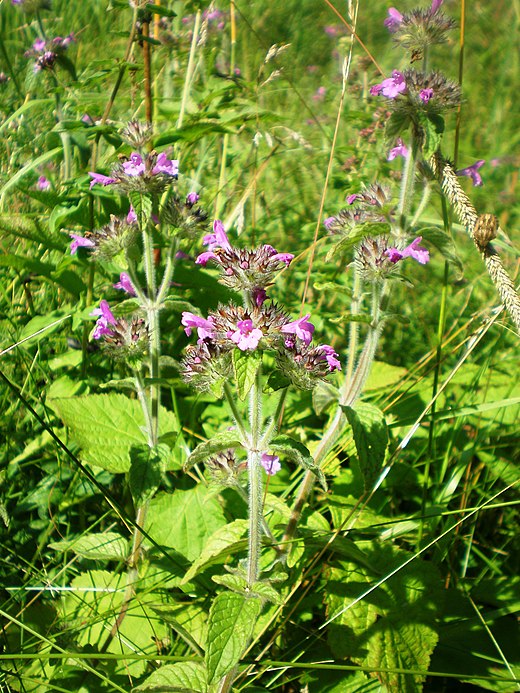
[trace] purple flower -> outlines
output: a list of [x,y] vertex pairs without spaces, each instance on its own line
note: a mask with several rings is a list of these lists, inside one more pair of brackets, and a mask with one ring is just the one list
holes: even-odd
[[340,33],[340,29],[335,25],[328,25],[324,27],[324,31],[327,35],[331,37],[335,37],[339,35]]
[[381,94],[386,97],[392,99],[396,98],[398,95],[406,90],[406,85],[403,74],[396,70],[394,70],[391,77],[384,80],[379,84],[373,86],[370,90],[370,95],[377,95]]
[[392,7],[388,9],[388,17],[384,21],[384,25],[386,26],[390,33],[395,33],[401,25],[403,17],[401,13],[397,10]]
[[116,319],[112,313],[106,300],[101,300],[99,308],[94,309],[91,313],[92,316],[99,316],[94,329],[92,336],[95,339],[99,339],[101,336],[114,334],[108,325],[116,325],[117,323]]
[[444,0],[432,0],[430,11],[431,16],[432,15],[436,13],[442,4]]
[[281,465],[279,461],[279,457],[275,455],[270,455],[264,452],[261,457],[261,464],[269,476],[273,475],[281,470]]
[[44,39],[40,38],[39,38],[34,41],[34,42],[32,47],[34,51],[38,52],[42,52],[45,50],[46,44]]
[[37,182],[37,186],[39,190],[44,191],[50,189],[51,185],[50,181],[44,176],[40,176]]
[[88,172],[92,179],[90,183],[90,189],[92,189],[94,185],[98,184],[104,186],[110,185],[116,182],[115,179],[105,175],[92,172]]
[[326,228],[329,229],[331,225],[335,222],[335,217],[333,216],[329,216],[331,217],[326,218],[323,223]]
[[237,329],[235,332],[231,332],[228,336],[238,347],[242,351],[251,350],[255,350],[263,336],[263,332],[259,329],[253,327],[252,319],[247,319],[237,322]]
[[403,143],[401,138],[398,138],[397,142],[395,147],[390,150],[386,160],[390,161],[394,160],[397,156],[401,156],[405,159],[408,155],[408,149]]
[[326,360],[329,366],[329,370],[332,372],[335,370],[341,370],[341,364],[338,355],[330,345],[321,345],[316,349],[323,354],[323,358]]
[[79,247],[86,247],[91,248],[95,246],[95,243],[89,239],[74,233],[69,233],[69,235],[73,240],[70,245],[70,251],[71,255],[76,254]]
[[433,89],[429,88],[427,89],[423,89],[421,90],[419,95],[421,99],[424,103],[428,103],[429,101],[433,96]]
[[125,272],[120,272],[120,281],[113,285],[113,288],[122,290],[135,297],[136,292],[129,275]]
[[126,175],[131,176],[138,176],[142,175],[145,171],[146,167],[144,162],[140,154],[136,152],[134,152],[130,155],[130,159],[122,164],[123,169]]
[[262,248],[270,253],[270,259],[273,261],[277,261],[285,263],[287,267],[294,258],[294,255],[290,253],[278,253],[271,245],[265,244]]
[[418,237],[410,244],[402,250],[398,250],[396,247],[386,249],[385,253],[394,264],[406,257],[411,257],[421,264],[426,264],[429,260],[429,251],[426,249],[419,246],[420,242],[422,241],[422,237]]
[[252,292],[252,298],[253,302],[257,307],[261,307],[267,298],[267,294],[264,288],[255,288]]
[[479,160],[467,168],[456,171],[456,176],[467,176],[471,178],[474,186],[482,186],[483,184],[482,178],[479,173],[478,170],[482,167],[486,160]]
[[195,192],[191,192],[187,195],[186,200],[186,205],[191,207],[197,203],[200,198],[198,194]]
[[212,338],[214,331],[213,320],[211,317],[206,319],[186,311],[182,313],[181,323],[185,328],[185,332],[187,336],[190,336],[193,328],[197,329],[199,340],[203,340],[207,337]]
[[232,247],[228,239],[223,225],[220,220],[215,220],[213,226],[213,233],[205,235],[203,239],[203,244],[208,246],[209,250],[199,255],[195,261],[198,264],[205,266],[210,259],[216,259],[217,257],[213,251],[215,248],[222,248],[228,250]]
[[169,160],[164,152],[163,152],[158,155],[156,163],[152,170],[152,174],[164,173],[171,176],[178,176],[178,160]]
[[126,217],[126,221],[128,224],[132,224],[137,222],[138,221],[136,212],[135,211],[132,205],[130,205],[130,208],[128,213]]
[[296,320],[282,326],[281,332],[287,334],[294,334],[299,338],[307,345],[309,345],[312,339],[312,335],[315,328],[313,324],[308,321],[310,314],[308,314]]
[[[360,195],[356,194],[350,194],[346,199],[347,204],[352,205],[357,199],[361,197]],[[332,219],[334,219],[333,216]]]

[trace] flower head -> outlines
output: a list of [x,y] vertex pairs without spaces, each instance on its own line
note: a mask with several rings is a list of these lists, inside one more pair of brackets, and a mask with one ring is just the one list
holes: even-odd
[[178,161],[168,159],[165,153],[158,154],[153,151],[143,156],[138,152],[132,152],[128,160],[124,161],[112,171],[110,177],[93,172],[88,172],[92,179],[90,187],[99,184],[104,186],[115,184],[124,192],[138,191],[143,192],[162,192],[172,180],[177,178],[178,172]]
[[255,350],[263,336],[262,330],[254,327],[251,319],[245,319],[247,320],[238,321],[237,325],[237,329],[229,334],[229,338],[236,344],[241,351],[251,350]]
[[40,176],[37,182],[37,186],[39,190],[44,191],[50,189],[51,185],[50,181],[44,176]]
[[213,318],[206,319],[186,311],[182,313],[181,323],[185,328],[185,332],[187,336],[190,336],[193,328],[197,329],[199,340],[203,340],[208,337],[211,338],[214,332]]
[[466,176],[470,177],[473,183],[473,186],[482,186],[483,182],[482,178],[478,170],[485,164],[485,160],[479,160],[470,166],[460,170],[456,171],[456,176]]
[[395,8],[392,7],[388,9],[388,17],[384,21],[384,25],[386,26],[390,33],[395,33],[398,29],[402,23],[403,15]]

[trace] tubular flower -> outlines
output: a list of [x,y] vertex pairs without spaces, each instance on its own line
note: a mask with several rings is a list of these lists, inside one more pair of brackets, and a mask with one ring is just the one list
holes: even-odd
[[482,178],[478,170],[485,164],[485,160],[479,160],[470,166],[460,170],[456,171],[456,176],[466,176],[470,177],[473,183],[473,186],[482,186],[483,182]]
[[274,475],[281,470],[281,465],[278,456],[274,455],[270,455],[264,452],[261,457],[261,464],[264,469],[269,476]]
[[117,324],[117,320],[111,311],[108,303],[106,300],[102,300],[99,307],[93,310],[91,314],[93,316],[98,316],[98,317],[92,336],[93,339],[98,339],[103,336],[112,334],[112,330],[110,326],[113,326]]
[[429,251],[419,245],[422,240],[422,237],[418,237],[402,250],[398,250],[397,248],[387,248],[386,253],[390,260],[394,264],[407,257],[411,257],[421,264],[426,264],[429,260]]
[[408,155],[408,149],[403,143],[402,139],[398,138],[396,146],[391,149],[387,157],[387,160],[390,161],[394,160],[397,156],[401,156],[405,159]]
[[113,284],[113,288],[119,289],[124,291],[130,295],[135,297],[136,292],[129,275],[125,272],[120,272],[120,279],[118,283]]
[[381,95],[391,99],[395,99],[400,94],[406,91],[407,87],[404,76],[401,72],[394,70],[392,76],[375,85],[370,88],[370,94],[374,96]]

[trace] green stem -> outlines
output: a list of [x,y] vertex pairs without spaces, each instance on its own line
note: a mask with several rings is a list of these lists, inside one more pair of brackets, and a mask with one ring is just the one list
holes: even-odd
[[408,213],[412,201],[415,182],[415,175],[418,151],[418,144],[417,139],[412,130],[412,140],[409,155],[406,157],[401,184],[399,202],[397,210],[400,219],[402,222],[402,217]]
[[278,430],[280,420],[288,391],[288,388],[285,388],[281,391],[275,412],[271,418],[267,427],[262,435],[259,446],[262,451],[264,451],[268,449],[271,440]]
[[241,414],[236,405],[235,396],[229,384],[230,383],[224,383],[224,395],[230,407],[234,421],[239,431],[242,445],[245,447],[249,447],[250,443],[250,436],[245,427]]
[[263,518],[262,495],[262,475],[261,456],[262,452],[259,448],[260,432],[262,417],[261,368],[259,366],[255,380],[249,394],[249,415],[251,444],[247,452],[247,457],[249,488],[249,525],[248,548],[247,577],[247,583],[250,589],[254,583],[258,581],[261,545],[261,527]]
[[169,288],[175,265],[175,257],[178,247],[178,242],[176,238],[174,238],[171,243],[168,250],[164,272],[162,280],[157,293],[156,303],[160,306]]

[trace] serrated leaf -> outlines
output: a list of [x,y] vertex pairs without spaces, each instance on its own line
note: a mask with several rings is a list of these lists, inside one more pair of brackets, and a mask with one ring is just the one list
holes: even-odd
[[179,604],[158,604],[152,606],[153,611],[163,620],[170,624],[173,628],[195,653],[203,658],[207,635],[207,623],[208,613],[196,603],[181,603]]
[[[140,403],[119,393],[89,395],[82,397],[75,397],[48,399],[47,403],[69,428],[71,437],[82,450],[81,457],[83,461],[102,468],[113,473],[126,473],[130,467],[130,450],[132,446],[140,446],[148,443],[144,430],[144,417]],[[161,407],[158,432],[162,435],[178,428],[175,415]]]
[[140,685],[132,689],[132,693],[150,692],[161,693],[175,692],[188,693],[206,693],[207,689],[206,676],[204,665],[194,662],[177,662],[173,664],[167,664],[155,671]]
[[[338,615],[329,626],[329,645],[338,658],[349,658],[369,669],[387,669],[391,671],[379,671],[377,676],[388,690],[410,693],[416,693],[422,690],[422,683],[426,677],[431,655],[438,639],[435,626],[442,595],[440,578],[434,565],[423,562],[418,559],[405,566],[366,597],[359,599],[382,575],[389,574],[407,560],[411,555],[387,545],[383,547],[368,542],[362,545],[378,571],[374,572],[362,566],[352,563],[342,563],[331,569],[327,586],[327,602],[329,618]],[[425,673],[399,673],[399,669],[418,671]]]
[[424,135],[422,148],[422,152],[425,159],[427,162],[440,147],[444,130],[444,119],[438,114],[418,112],[417,116]]
[[126,559],[128,551],[128,541],[118,533],[112,532],[86,534],[75,540],[66,540],[49,544],[49,548],[58,551],[71,551],[78,556],[92,560],[115,560],[122,561]]
[[277,454],[281,454],[293,461],[306,470],[311,471],[317,478],[323,489],[327,491],[327,486],[325,478],[322,471],[315,463],[308,449],[303,444],[288,436],[284,435],[278,435],[270,441],[269,448]]
[[139,446],[131,446],[129,453],[130,457],[129,486],[135,507],[138,508],[151,499],[159,487],[165,467],[165,462],[169,456],[169,448],[165,445],[159,445],[152,450],[148,445],[144,444]]
[[236,431],[224,431],[214,435],[210,440],[200,443],[192,452],[187,459],[184,467],[185,471],[189,469],[194,465],[203,462],[208,458],[224,450],[240,448],[241,444]]
[[189,582],[199,572],[229,555],[234,553],[247,547],[247,540],[243,538],[247,531],[248,521],[244,520],[238,519],[218,529],[210,536],[201,553],[196,559],[184,577],[183,583]]
[[218,595],[211,607],[209,615],[208,632],[208,644],[206,654],[206,663],[208,679],[208,684],[212,684],[231,670],[239,661],[251,637],[261,609],[261,602],[257,599],[251,599],[234,592],[225,592]]
[[150,220],[152,213],[152,200],[149,195],[136,191],[130,191],[128,194],[129,199],[136,214],[141,228],[145,228]]
[[366,402],[359,402],[354,408],[346,406],[341,406],[352,428],[360,467],[366,492],[371,489],[381,473],[388,443],[388,431],[384,416],[378,408]]
[[186,557],[189,561],[193,561],[198,557],[209,538],[218,528],[226,524],[226,519],[217,498],[202,485],[198,485],[188,490],[177,489],[174,493],[159,493],[150,502],[147,514],[145,526],[146,530],[157,544],[172,548]]
[[242,351],[239,349],[234,349],[232,353],[232,361],[238,396],[241,400],[245,399],[255,382],[259,368],[261,364],[262,358],[261,352],[256,350],[252,351]]
[[411,122],[409,115],[400,111],[396,111],[391,114],[389,119],[386,121],[385,132],[385,140],[392,142],[408,128]]

